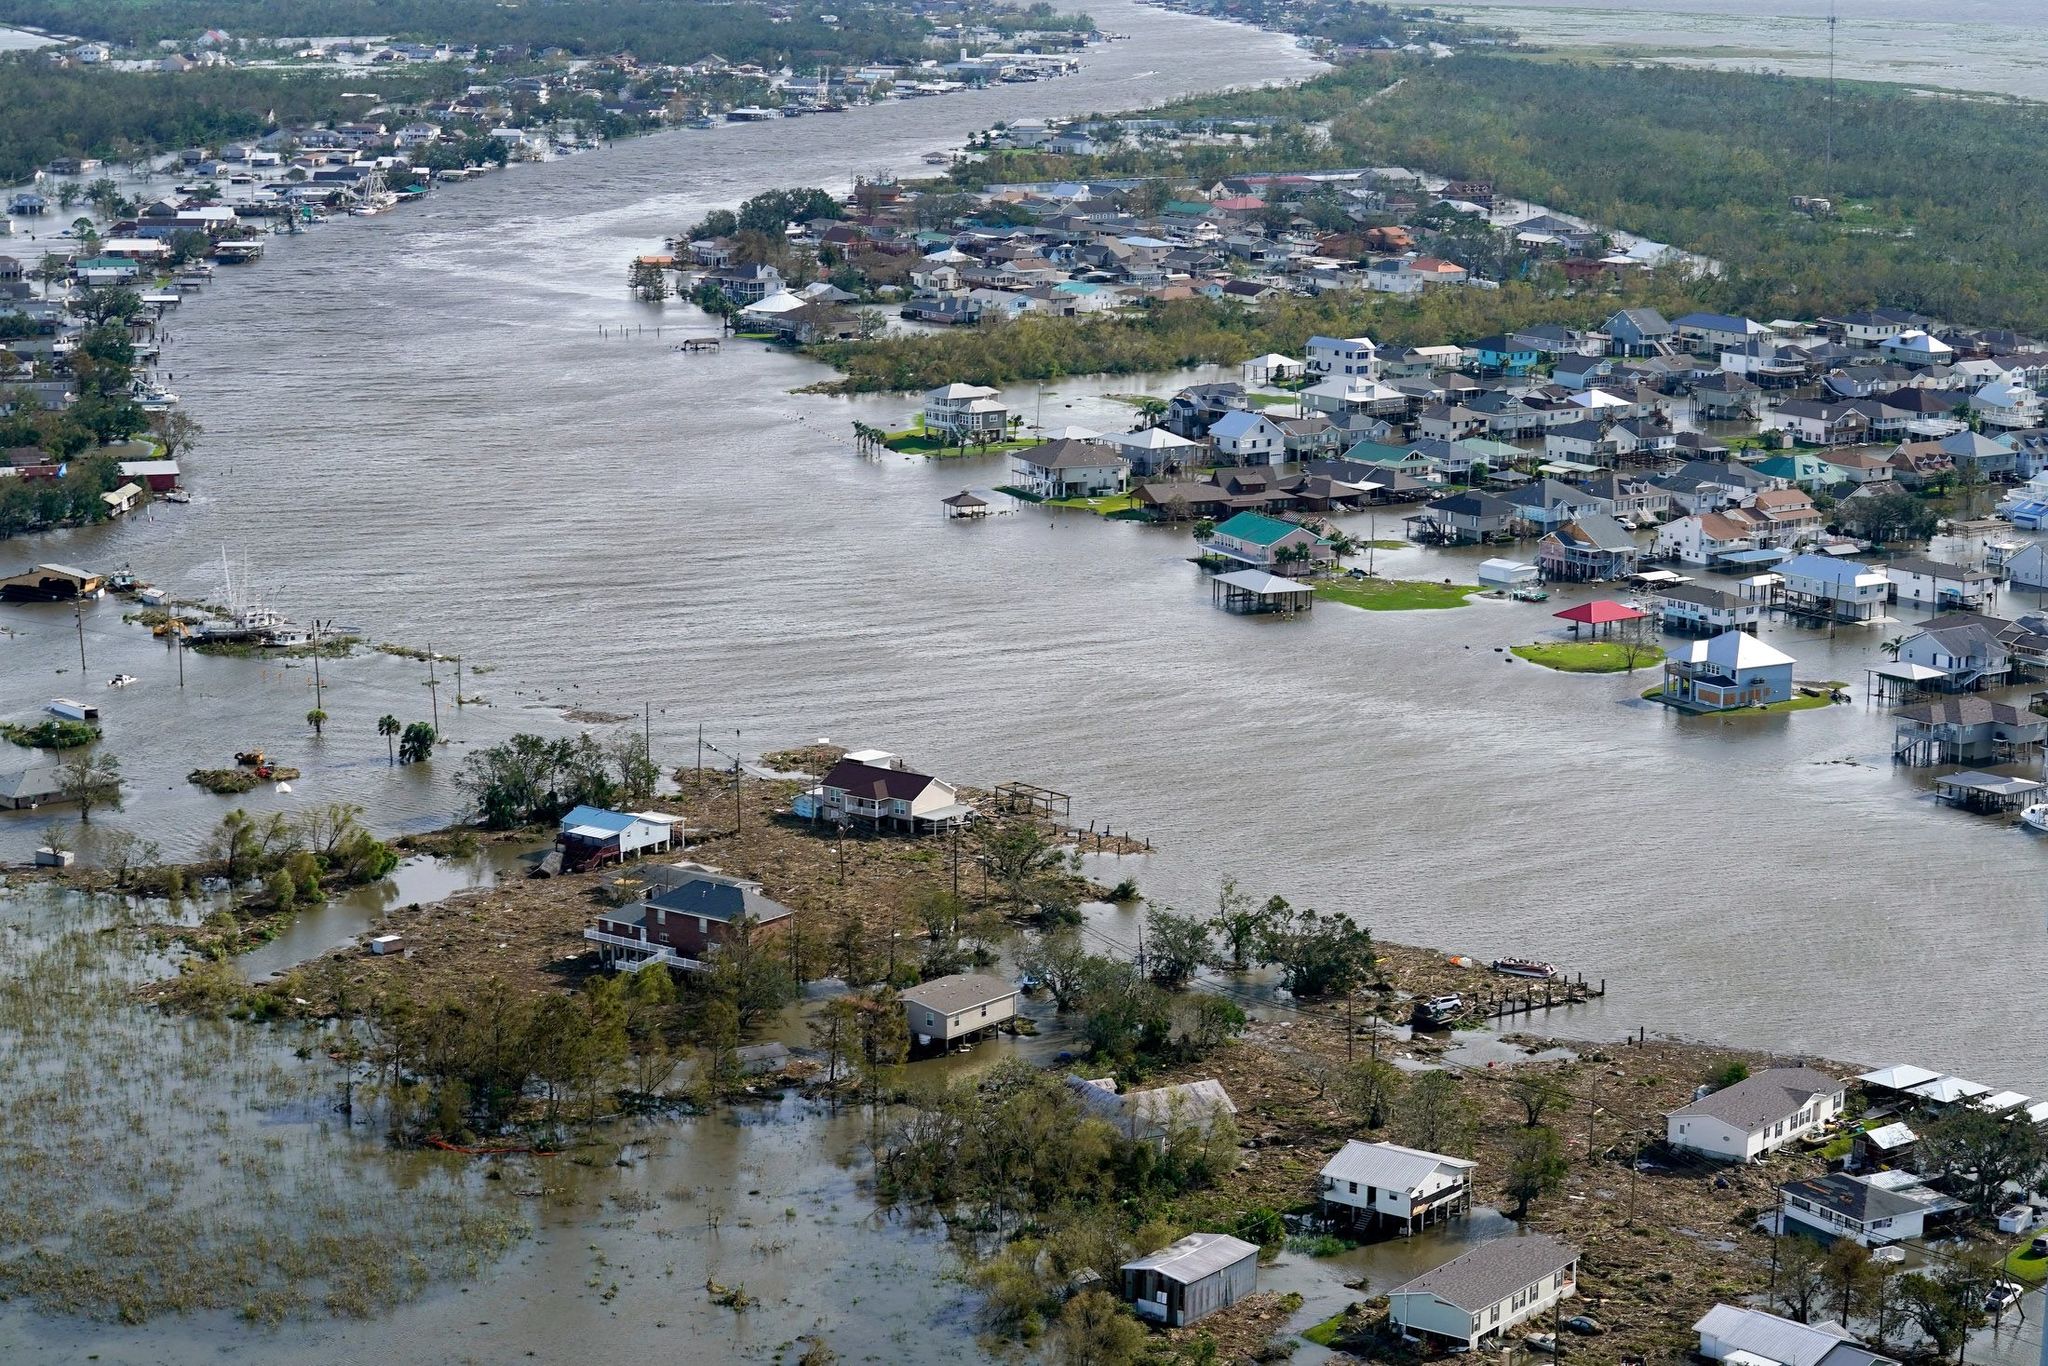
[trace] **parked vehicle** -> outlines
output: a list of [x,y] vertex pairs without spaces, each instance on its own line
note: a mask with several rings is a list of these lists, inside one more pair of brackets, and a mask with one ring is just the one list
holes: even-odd
[[1570,1331],[1585,1336],[1593,1336],[1602,1334],[1607,1330],[1599,1321],[1588,1315],[1580,1314],[1564,1320],[1563,1326]]

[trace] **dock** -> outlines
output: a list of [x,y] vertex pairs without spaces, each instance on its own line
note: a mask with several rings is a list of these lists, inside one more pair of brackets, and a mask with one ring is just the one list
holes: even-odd
[[675,352],[690,354],[709,352],[716,353],[721,349],[721,337],[694,337],[686,339],[674,347]]
[[1519,993],[1508,987],[1474,992],[1476,1016],[1486,1020],[1500,1020],[1560,1007],[1582,1004],[1606,996],[1606,980],[1602,978],[1591,984],[1581,975],[1540,982],[1527,978],[1528,986]]

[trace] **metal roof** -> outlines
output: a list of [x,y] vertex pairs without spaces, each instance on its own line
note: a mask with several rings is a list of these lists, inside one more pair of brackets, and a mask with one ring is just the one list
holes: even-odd
[[1015,996],[1018,989],[1005,979],[986,974],[957,974],[933,979],[900,992],[901,1000],[941,1014],[951,1014]]
[[1313,586],[1255,569],[1246,569],[1216,576],[1215,581],[1261,596],[1313,595]]
[[1150,1270],[1169,1280],[1182,1284],[1192,1284],[1258,1255],[1258,1246],[1225,1234],[1195,1232],[1156,1252],[1124,1264],[1121,1269],[1127,1271]]
[[1937,1103],[1952,1103],[1973,1097],[1990,1094],[1991,1088],[1953,1075],[1945,1075],[1909,1088],[1910,1094]]
[[[1705,1337],[1710,1336],[1728,1348],[1787,1366],[1820,1366],[1838,1347],[1856,1342],[1845,1331],[1831,1324],[1803,1324],[1758,1310],[1718,1303],[1694,1325],[1694,1331]],[[1866,1354],[1853,1360],[1879,1360]],[[1853,1359],[1841,1358],[1843,1366]]]
[[1446,1169],[1453,1175],[1475,1169],[1475,1162],[1388,1143],[1370,1143],[1350,1139],[1344,1146],[1321,1170],[1321,1175],[1336,1180],[1413,1192],[1437,1172]]

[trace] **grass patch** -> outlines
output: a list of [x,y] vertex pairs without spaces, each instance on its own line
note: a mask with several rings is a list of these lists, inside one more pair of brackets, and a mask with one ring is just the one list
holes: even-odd
[[1476,586],[1424,581],[1344,578],[1317,582],[1314,589],[1318,597],[1373,611],[1439,610],[1464,606],[1469,595],[1478,592]]
[[[1792,712],[1824,708],[1832,704],[1830,697],[1824,694],[1815,696],[1801,694],[1781,702],[1757,706],[1724,709],[1697,713],[1703,715],[1748,715]],[[1644,691],[1641,695],[1646,700],[1663,700],[1663,689],[1661,684]],[[1839,1155],[1829,1150],[1828,1156]]]
[[1310,1342],[1326,1348],[1330,1348],[1342,1334],[1344,1320],[1348,1311],[1339,1312],[1303,1331],[1301,1336]]
[[1412,548],[1413,543],[1403,540],[1383,539],[1356,542],[1361,550],[1368,549],[1387,551],[1402,550]]
[[1286,1247],[1288,1251],[1311,1257],[1332,1257],[1354,1250],[1359,1244],[1328,1233],[1316,1234],[1296,1234],[1287,1240]]
[[0,725],[0,735],[18,746],[56,750],[77,748],[93,743],[101,737],[98,728],[89,723],[70,719],[52,718],[31,725],[13,724]]
[[900,453],[938,458],[955,458],[991,454],[1003,454],[1031,448],[1042,443],[1032,440],[997,441],[984,444],[972,443],[964,447],[940,437],[918,430],[890,433],[883,442],[887,448]]
[[2013,1247],[2004,1260],[2004,1269],[2013,1277],[2026,1283],[2037,1284],[2048,1278],[2048,1257],[2035,1256],[2030,1253],[2031,1237]]
[[1075,498],[1047,500],[1045,505],[1091,511],[1104,516],[1112,516],[1116,514],[1135,510],[1139,506],[1135,498],[1128,494],[1120,494],[1091,498]]
[[1560,672],[1577,673],[1616,673],[1651,667],[1663,661],[1665,652],[1661,647],[1649,646],[1636,648],[1632,667],[1628,650],[1620,644],[1603,641],[1558,641],[1513,646],[1510,653],[1523,659]]
[[1248,396],[1255,409],[1261,409],[1280,406],[1296,406],[1299,402],[1299,396],[1292,394],[1275,394],[1255,393]]

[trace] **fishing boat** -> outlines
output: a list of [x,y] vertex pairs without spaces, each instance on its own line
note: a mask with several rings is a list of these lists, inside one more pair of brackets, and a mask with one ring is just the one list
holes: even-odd
[[135,591],[139,586],[139,582],[128,566],[124,566],[108,578],[108,586],[113,592],[122,593]]
[[2021,823],[2034,830],[2048,832],[2048,803],[2035,803],[2024,808],[2020,814]]
[[1536,586],[1517,586],[1511,590],[1509,595],[1513,600],[1525,602],[1539,603],[1547,601],[1549,597],[1547,590]]
[[109,687],[120,688],[129,686],[140,681],[137,676],[125,673],[121,673],[114,676],[109,682]]
[[180,504],[190,504],[192,495],[182,490],[174,490],[162,494],[162,500],[169,503]]
[[1550,963],[1520,958],[1496,958],[1491,965],[1497,973],[1513,977],[1545,980],[1557,978],[1560,974],[1558,968]]

